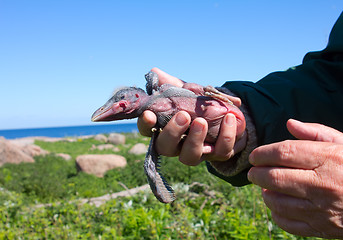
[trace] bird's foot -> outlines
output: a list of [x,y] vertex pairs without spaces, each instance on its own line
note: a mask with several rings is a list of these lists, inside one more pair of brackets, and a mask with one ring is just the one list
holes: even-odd
[[161,128],[157,128],[153,127],[151,130],[152,133],[158,132],[159,133],[163,131],[163,129]]
[[229,96],[224,93],[221,92],[214,88],[215,87],[210,86],[206,86],[205,88],[204,86],[204,92],[205,96],[209,96],[215,99],[221,100],[222,101],[227,102],[232,105],[234,105],[232,101],[230,100]]
[[155,94],[154,93],[159,91],[159,84],[158,86],[159,80],[158,75],[154,72],[150,71],[145,75],[146,83],[146,90],[148,94],[149,95]]

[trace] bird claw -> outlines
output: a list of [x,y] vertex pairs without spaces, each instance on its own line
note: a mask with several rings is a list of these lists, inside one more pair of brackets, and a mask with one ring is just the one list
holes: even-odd
[[186,134],[182,134],[181,137],[180,141],[181,140],[185,140],[187,136]]
[[158,132],[159,133],[163,131],[163,129],[161,128],[157,128],[153,127],[151,130],[152,133]]
[[227,95],[219,91],[213,87],[211,86],[207,86],[205,87],[204,88],[204,92],[205,96],[208,96],[213,98],[216,99],[226,102],[232,105],[234,105],[233,103]]

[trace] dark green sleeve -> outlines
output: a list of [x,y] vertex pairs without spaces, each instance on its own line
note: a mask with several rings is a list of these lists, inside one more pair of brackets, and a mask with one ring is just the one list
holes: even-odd
[[[262,145],[293,138],[288,132],[286,126],[286,121],[291,118],[306,122],[311,122],[320,123],[334,128],[343,132],[343,14],[341,14],[331,32],[328,45],[323,51],[309,53],[304,57],[303,64],[293,68],[288,69],[287,71],[271,73],[256,83],[241,81],[226,82],[224,86],[239,96],[242,100],[243,104],[247,107],[256,127],[258,145]],[[209,171],[236,186],[244,185],[248,183],[246,176],[247,171],[230,178],[222,176],[210,167]]]

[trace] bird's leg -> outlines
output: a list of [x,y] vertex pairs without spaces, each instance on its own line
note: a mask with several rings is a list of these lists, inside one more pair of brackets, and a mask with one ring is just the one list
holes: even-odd
[[224,93],[221,92],[214,88],[215,87],[210,86],[206,86],[205,88],[204,86],[204,94],[205,96],[209,96],[215,99],[221,100],[222,101],[227,102],[232,105],[234,105],[232,101],[230,100],[229,96]]
[[158,132],[156,132],[152,135],[148,151],[145,158],[144,167],[148,182],[153,193],[158,200],[163,203],[172,203],[175,199],[175,195],[174,191],[168,183],[164,178],[160,172],[160,156],[156,151],[154,146],[155,140],[158,136]]
[[158,83],[159,83],[158,75],[154,72],[150,71],[145,75],[146,83],[146,90],[149,96],[150,95],[151,95],[158,91],[159,91],[159,87]]

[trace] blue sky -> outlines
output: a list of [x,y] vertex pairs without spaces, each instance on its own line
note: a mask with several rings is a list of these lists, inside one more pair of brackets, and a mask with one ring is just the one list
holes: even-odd
[[208,85],[218,86],[229,80],[243,80],[256,81],[273,71],[285,70],[289,67],[300,64],[306,52],[324,49],[331,29],[343,9],[343,0],[233,1],[198,0],[150,1],[133,0],[121,1],[112,0],[92,1],[83,0],[76,1],[0,0],[0,129],[97,124],[89,122],[92,113],[108,99],[116,87],[133,85],[144,88],[144,74],[156,66],[175,76],[187,81]]

